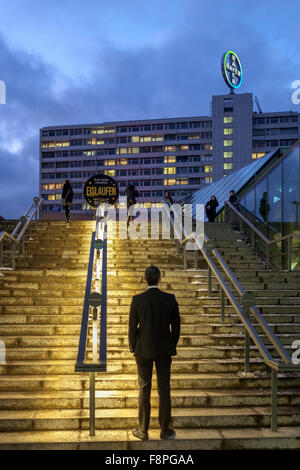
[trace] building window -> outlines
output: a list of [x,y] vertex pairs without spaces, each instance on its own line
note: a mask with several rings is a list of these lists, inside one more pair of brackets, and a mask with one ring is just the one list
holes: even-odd
[[227,151],[225,152],[224,153],[224,158],[232,158],[233,156],[233,152],[231,151]]
[[165,146],[165,152],[175,152],[176,150],[176,146]]
[[233,134],[233,128],[224,128],[224,135],[229,135]]
[[233,116],[225,116],[224,119],[224,123],[232,123],[233,121]]
[[105,160],[104,163],[105,166],[115,166],[115,160]]
[[266,153],[260,152],[255,152],[253,153],[252,154],[252,159],[258,159],[263,157],[263,155],[264,157]]
[[165,156],[164,158],[164,162],[167,163],[176,163],[176,156]]
[[176,167],[165,167],[164,170],[164,174],[176,174]]
[[118,148],[116,149],[116,153],[117,155],[121,154],[135,154],[139,153],[139,148],[137,147],[126,147],[122,148]]
[[104,173],[105,174],[109,176],[115,176],[115,170],[105,170]]
[[233,163],[224,163],[224,170],[231,170],[233,167]]
[[232,146],[233,144],[233,140],[224,140],[224,144],[225,148],[227,146]]
[[207,172],[212,172],[212,166],[210,165],[205,165],[204,170],[207,174]]
[[176,184],[179,185],[187,185],[188,183],[188,178],[179,178],[176,180]]
[[174,185],[176,184],[176,180],[174,179],[165,179],[164,181],[164,185]]
[[212,183],[212,177],[205,177],[205,184],[209,184]]

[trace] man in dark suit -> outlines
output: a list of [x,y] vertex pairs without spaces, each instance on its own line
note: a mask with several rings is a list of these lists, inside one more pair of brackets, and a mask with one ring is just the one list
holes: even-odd
[[160,272],[158,268],[150,265],[145,272],[145,280],[148,285],[147,290],[140,294],[133,296],[130,310],[129,325],[129,343],[130,351],[134,353],[137,365],[139,388],[139,427],[132,432],[134,436],[142,440],[148,440],[148,433],[150,418],[150,402],[153,362],[155,362],[159,397],[159,421],[161,429],[160,439],[173,439],[177,433],[170,428],[171,416],[170,375],[172,356],[177,354],[176,347],[180,334],[180,316],[177,302],[175,296],[161,291],[157,286],[160,279]]

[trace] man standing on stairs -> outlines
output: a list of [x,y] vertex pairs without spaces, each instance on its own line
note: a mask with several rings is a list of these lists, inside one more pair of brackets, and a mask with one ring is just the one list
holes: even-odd
[[171,418],[170,376],[172,356],[177,354],[176,349],[180,334],[180,316],[177,302],[175,296],[162,291],[157,287],[160,280],[160,270],[155,266],[149,266],[145,271],[145,280],[148,286],[147,290],[140,294],[133,296],[130,310],[129,323],[129,350],[134,353],[137,365],[139,388],[139,427],[132,432],[134,436],[142,440],[148,440],[148,432],[150,420],[150,402],[153,362],[155,362],[157,377],[157,385],[159,396],[159,422],[161,430],[160,439],[174,439],[176,434],[174,430],[170,428]]
[[72,203],[73,197],[73,191],[70,183],[69,180],[65,180],[64,183],[62,193],[62,204],[65,210],[65,213],[68,224],[70,221],[70,207]]

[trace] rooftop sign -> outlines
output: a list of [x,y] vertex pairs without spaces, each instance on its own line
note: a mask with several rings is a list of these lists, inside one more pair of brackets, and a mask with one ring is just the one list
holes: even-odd
[[232,51],[228,51],[223,54],[221,62],[221,68],[223,77],[226,84],[229,88],[234,88],[236,89],[240,87],[242,82],[242,68],[241,63],[237,55]]

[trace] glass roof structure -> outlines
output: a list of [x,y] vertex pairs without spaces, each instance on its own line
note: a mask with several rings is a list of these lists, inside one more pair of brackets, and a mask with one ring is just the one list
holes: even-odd
[[[217,213],[223,209],[225,201],[228,201],[231,190],[234,190],[238,196],[240,192],[266,165],[267,167],[269,163],[274,161],[282,155],[281,148],[277,148],[273,151],[268,153],[263,157],[227,176],[222,178],[214,183],[210,184],[203,188],[193,193],[190,197],[183,202],[186,203],[192,204],[193,210],[193,217],[194,219],[196,210],[195,208],[196,204],[206,204],[212,195],[216,197],[219,203],[217,209]],[[207,220],[206,215],[204,220]]]

